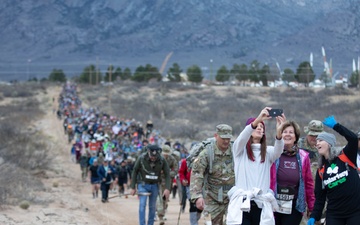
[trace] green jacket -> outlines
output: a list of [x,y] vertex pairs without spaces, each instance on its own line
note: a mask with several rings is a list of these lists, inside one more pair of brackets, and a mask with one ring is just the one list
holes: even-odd
[[155,162],[151,162],[147,152],[145,152],[139,157],[135,163],[132,174],[131,185],[129,186],[133,189],[135,189],[135,185],[140,182],[151,183],[151,184],[156,183],[160,184],[161,182],[161,172],[163,172],[165,179],[165,185],[166,189],[170,190],[171,188],[170,171],[168,164],[164,158],[160,155]]

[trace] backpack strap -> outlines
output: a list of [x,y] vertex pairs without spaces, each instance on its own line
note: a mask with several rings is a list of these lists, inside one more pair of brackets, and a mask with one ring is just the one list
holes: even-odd
[[343,161],[345,163],[346,163],[356,170],[357,170],[358,172],[359,168],[357,168],[353,162],[345,155],[343,151],[342,151],[340,155],[338,156],[342,162]]
[[[355,169],[359,174],[360,169],[360,168],[359,168],[345,155],[343,151],[338,155],[338,156],[341,161],[348,165]],[[325,170],[325,166],[323,165],[322,167],[318,169],[319,177],[320,175],[321,180],[323,180],[323,175]]]
[[[211,175],[212,171],[212,163],[213,165],[215,151],[214,150],[215,140],[210,140],[212,141],[205,146],[205,147],[207,151],[208,155],[209,167],[209,172]],[[234,163],[234,158],[232,157],[233,165]],[[231,142],[230,144],[232,147],[233,142]]]
[[209,173],[212,174],[212,164],[214,160],[214,146],[212,146],[216,143],[215,142],[213,139],[210,143],[205,146],[205,147],[207,151],[209,166]]
[[319,177],[320,175],[321,180],[323,180],[323,175],[325,170],[325,166],[323,165],[322,167],[318,169]]

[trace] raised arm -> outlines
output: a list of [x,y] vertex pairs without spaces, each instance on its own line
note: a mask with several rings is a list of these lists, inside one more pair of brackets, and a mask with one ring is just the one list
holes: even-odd
[[357,155],[358,147],[358,139],[356,134],[347,128],[337,122],[334,116],[332,115],[333,116],[326,117],[323,122],[324,124],[325,125],[331,128],[337,132],[341,135],[346,139],[348,143],[347,144],[343,149],[345,155],[347,155],[350,160],[355,164],[356,164]]

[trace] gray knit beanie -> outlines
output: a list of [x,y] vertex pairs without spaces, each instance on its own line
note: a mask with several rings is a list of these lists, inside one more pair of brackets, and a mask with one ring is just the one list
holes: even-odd
[[336,139],[335,135],[330,133],[325,132],[321,132],[323,133],[320,133],[316,139],[319,140],[319,139],[325,141],[332,147],[334,147],[336,144]]

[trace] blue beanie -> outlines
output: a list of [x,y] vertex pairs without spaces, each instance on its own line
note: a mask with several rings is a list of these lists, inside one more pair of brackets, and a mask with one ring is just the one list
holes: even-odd
[[336,139],[335,135],[330,133],[325,132],[321,132],[323,133],[320,133],[316,139],[318,140],[322,140],[327,142],[331,147],[334,147],[336,143]]

